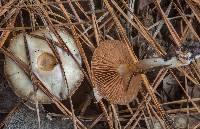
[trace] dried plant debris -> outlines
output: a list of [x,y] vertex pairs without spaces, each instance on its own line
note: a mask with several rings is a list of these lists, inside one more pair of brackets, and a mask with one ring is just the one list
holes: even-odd
[[[68,128],[87,129],[109,128],[113,129],[143,128],[147,129],[160,128],[173,129],[180,128],[199,129],[200,125],[199,115],[200,111],[200,29],[200,7],[199,0],[67,0],[0,0],[0,115],[0,119],[8,123],[0,123],[0,127],[11,128]],[[52,121],[48,120],[45,112],[52,112],[49,114],[54,114]],[[19,105],[19,101],[23,101],[23,106],[16,109]]]
[[[177,114],[177,115],[173,117],[173,119],[177,128],[178,129],[187,129],[187,126],[190,125],[190,128],[194,128],[199,122],[199,118],[198,117],[200,116],[193,117],[193,115],[189,116],[182,114]],[[152,129],[163,129],[159,121],[155,119],[153,119],[154,122],[151,126]]]
[[192,57],[190,58],[194,58],[195,56],[200,54],[200,50],[199,52],[200,46],[200,41],[189,40],[185,42],[184,42],[182,46],[181,45],[181,50],[185,52],[188,51],[186,52],[191,52],[192,53]]
[[162,95],[161,93],[164,102],[166,102],[170,100],[174,100],[178,97],[182,95],[178,94],[179,92],[180,94],[180,89],[178,85],[178,83],[171,74],[167,75],[163,80],[163,90]]
[[150,0],[139,0],[139,9],[142,10],[143,10],[144,7],[152,3],[154,1]]
[[[4,129],[38,129],[38,123],[36,111],[34,111],[28,108],[27,106],[23,105],[17,108],[19,109],[13,114],[12,115],[5,123],[5,125]],[[44,110],[40,110],[41,128],[42,129],[74,129],[73,124],[73,122],[67,118],[62,115],[57,114],[53,115],[45,113]],[[102,129],[104,125],[98,124],[93,128],[100,129]],[[87,125],[89,125],[92,123],[90,122],[85,121],[86,126]],[[104,127],[106,127],[105,125]]]
[[[15,129],[13,128],[20,129],[27,129],[29,128],[34,129],[38,129],[38,123],[37,116],[36,112],[31,110],[25,106],[21,106],[12,116],[6,123],[5,125],[6,125],[5,129]],[[41,113],[40,117],[41,121],[41,129],[54,129],[52,128],[59,129],[73,129],[73,124],[69,119],[55,118],[49,119],[46,115]]]
[[[34,129],[38,129],[38,122],[37,115],[35,111],[31,110],[27,107],[24,105],[20,107],[19,108],[9,119],[6,123],[5,129],[27,129],[29,128]],[[67,128],[72,129],[73,127],[73,123],[68,120],[63,120],[60,118],[58,118],[50,120],[46,115],[41,113],[40,117],[41,121],[41,129],[45,129],[49,128],[62,129]]]

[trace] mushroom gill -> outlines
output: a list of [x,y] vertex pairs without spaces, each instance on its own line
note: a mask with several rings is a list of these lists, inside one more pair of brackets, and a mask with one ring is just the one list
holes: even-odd
[[117,40],[108,40],[101,43],[100,44],[95,50],[92,59],[91,67],[92,73],[92,79],[95,86],[102,97],[103,97],[112,103],[117,104],[122,104],[120,105],[126,104],[130,102],[136,97],[140,87],[142,80],[140,76],[141,75],[135,75],[130,71],[128,66],[133,63],[130,55],[127,50],[126,46],[124,44]]
[[[67,99],[67,97],[73,93],[80,85],[82,81],[84,76],[77,63],[76,63],[71,55],[69,55],[60,48],[56,47],[58,53],[63,66],[64,70],[67,80],[68,86],[65,84],[65,82],[60,65],[59,65],[55,55],[45,40],[32,35],[44,36],[52,40],[53,41],[58,42],[57,37],[52,33],[45,29],[43,30],[39,30],[34,32],[30,35],[26,33],[26,38],[27,42],[28,50],[30,54],[30,61],[32,70],[49,90],[51,92],[61,100]],[[31,80],[28,77],[18,65],[13,61],[6,56],[5,63],[5,73],[7,76],[8,80],[11,84],[12,88],[17,95],[22,98],[29,98],[31,102],[34,102],[34,98],[33,94],[34,90]],[[28,57],[27,59],[25,44],[23,34],[21,33],[12,39],[8,47],[14,54],[27,64],[28,64]],[[81,66],[81,57],[72,37],[64,30],[60,29],[58,32],[63,41],[65,42],[74,57]],[[48,96],[44,94],[41,90],[37,90],[36,97],[39,103],[50,103],[52,102]],[[68,87],[70,92],[68,94]]]
[[133,62],[129,52],[128,51],[126,45],[121,42],[117,40],[109,40],[102,42],[95,50],[92,59],[91,67],[92,75],[93,82],[96,88],[96,89],[100,94],[103,97],[112,103],[119,104],[126,104],[132,101],[137,95],[140,86],[142,81],[141,77],[139,74],[145,72],[154,68],[173,68],[185,66],[189,64],[194,60],[191,56],[190,52],[186,53],[182,53],[177,56],[173,57],[171,57],[171,59],[166,60],[162,58],[159,57],[147,59],[144,59],[137,62]]

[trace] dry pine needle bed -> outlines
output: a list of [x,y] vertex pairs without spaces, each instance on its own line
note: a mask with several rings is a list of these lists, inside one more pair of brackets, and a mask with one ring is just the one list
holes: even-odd
[[8,129],[79,129],[200,129],[200,36],[200,0],[0,0],[0,128]]

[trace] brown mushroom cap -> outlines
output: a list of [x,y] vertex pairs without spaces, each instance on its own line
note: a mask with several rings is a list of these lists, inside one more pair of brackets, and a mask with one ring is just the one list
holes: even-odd
[[91,68],[92,72],[92,76],[93,82],[98,91],[102,96],[103,97],[112,103],[117,104],[126,104],[132,101],[137,95],[140,86],[142,81],[140,75],[135,75],[129,70],[128,65],[133,63],[130,55],[125,45],[121,42],[117,40],[108,40],[101,43],[100,42],[100,46],[95,49],[92,59]]

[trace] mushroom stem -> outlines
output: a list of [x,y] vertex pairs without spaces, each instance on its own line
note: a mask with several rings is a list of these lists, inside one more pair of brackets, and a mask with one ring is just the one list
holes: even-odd
[[137,73],[143,73],[154,68],[172,68],[185,66],[190,64],[194,59],[190,59],[189,56],[190,58],[190,53],[187,53],[187,58],[184,58],[184,60],[179,59],[181,58],[175,57],[170,58],[172,59],[166,60],[162,58],[156,58],[146,59],[136,62],[138,63],[128,64],[123,64],[119,65],[118,69],[118,73],[119,71],[120,75],[124,75],[130,72]]

